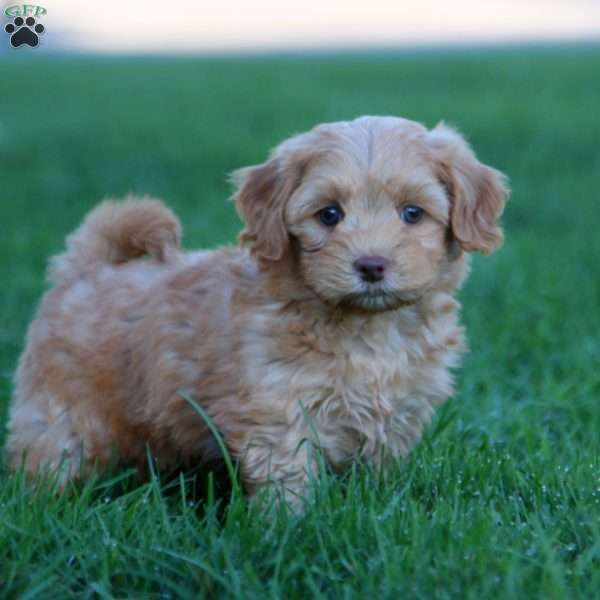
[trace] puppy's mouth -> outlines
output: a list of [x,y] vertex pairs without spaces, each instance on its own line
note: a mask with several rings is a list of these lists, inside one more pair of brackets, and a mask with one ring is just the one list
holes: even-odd
[[346,294],[341,298],[339,304],[343,306],[354,308],[369,312],[379,312],[395,310],[401,307],[413,304],[418,300],[418,296],[410,293],[406,294],[397,292],[393,292],[380,287],[370,286],[363,290]]

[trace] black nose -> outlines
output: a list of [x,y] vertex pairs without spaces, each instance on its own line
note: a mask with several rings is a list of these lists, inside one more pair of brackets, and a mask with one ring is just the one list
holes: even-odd
[[367,256],[357,259],[354,263],[354,268],[360,275],[362,280],[371,283],[377,282],[384,279],[387,262],[385,258],[378,256]]

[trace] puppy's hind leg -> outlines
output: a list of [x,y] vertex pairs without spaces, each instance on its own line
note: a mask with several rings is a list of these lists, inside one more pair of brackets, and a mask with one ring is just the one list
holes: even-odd
[[11,469],[16,470],[22,466],[27,473],[31,475],[45,471],[56,477],[62,488],[71,479],[79,475],[84,455],[84,443],[74,430],[70,410],[65,407],[49,392],[39,392],[24,400],[15,403],[11,412],[7,445],[8,462]]

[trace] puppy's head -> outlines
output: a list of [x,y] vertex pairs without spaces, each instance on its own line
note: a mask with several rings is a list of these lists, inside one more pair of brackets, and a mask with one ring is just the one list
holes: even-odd
[[507,194],[503,174],[479,162],[465,141],[457,132],[442,124],[429,131],[417,123],[394,117],[363,117],[354,121],[321,125],[309,132],[289,139],[277,147],[265,164],[240,170],[234,176],[238,188],[233,198],[247,226],[241,235],[264,269],[288,259],[290,277],[299,278],[326,303],[372,311],[389,310],[417,300],[429,291],[448,284],[448,278],[465,252],[478,251],[490,254],[502,241],[502,233],[496,222],[502,211]]

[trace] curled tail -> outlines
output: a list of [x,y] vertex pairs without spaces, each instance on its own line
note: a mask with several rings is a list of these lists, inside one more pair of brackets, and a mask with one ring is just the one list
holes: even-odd
[[142,256],[148,255],[158,262],[165,262],[178,253],[180,247],[181,231],[180,223],[173,213],[160,201],[146,197],[138,198],[129,196],[121,202],[105,201],[90,212],[80,226],[67,239],[67,249],[65,253],[53,258],[50,269],[50,278],[54,283],[78,275],[92,268],[107,264],[117,265]]

